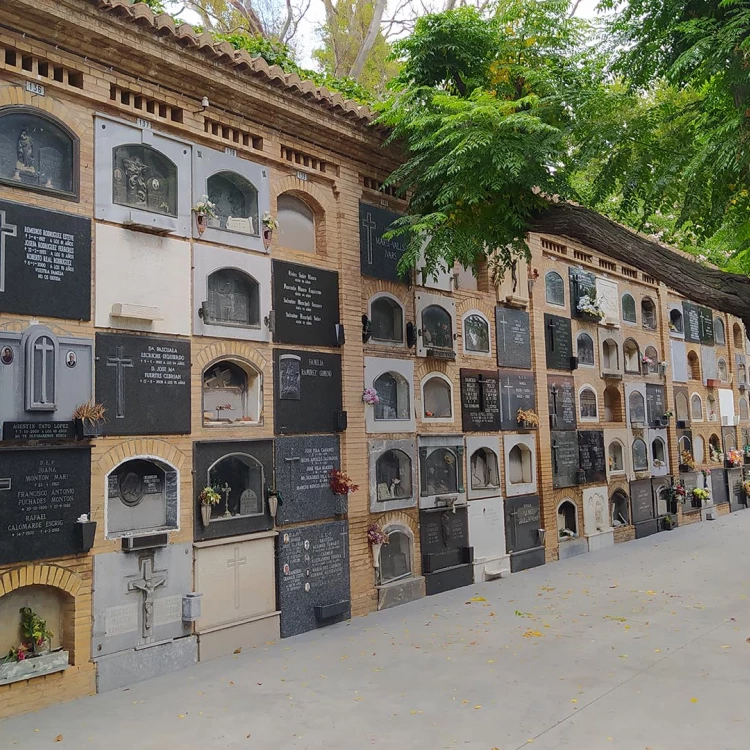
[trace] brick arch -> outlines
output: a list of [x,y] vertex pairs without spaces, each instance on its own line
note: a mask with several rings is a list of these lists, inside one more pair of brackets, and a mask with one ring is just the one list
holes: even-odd
[[366,281],[363,285],[363,300],[366,304],[372,298],[378,294],[383,293],[389,293],[398,299],[401,303],[405,310],[407,310],[412,296],[411,292],[402,284],[397,284],[393,282],[383,280]]
[[473,308],[483,313],[490,323],[492,323],[494,316],[494,308],[489,305],[483,300],[474,298],[468,298],[461,301],[457,307],[457,318],[460,323],[465,313]]
[[239,358],[254,366],[262,374],[267,363],[265,358],[249,343],[227,340],[212,343],[200,351],[193,359],[194,364],[203,372],[209,364],[221,359],[232,358]]
[[415,542],[418,538],[418,525],[415,519],[414,519],[406,513],[401,511],[390,511],[378,516],[374,521],[382,528],[392,525],[399,525],[408,528],[414,536]]
[[415,369],[415,383],[419,385],[427,375],[434,373],[440,373],[446,376],[455,387],[458,381],[454,366],[445,361],[435,360],[437,361],[423,362]]
[[114,468],[130,458],[141,456],[148,456],[162,459],[181,471],[185,460],[184,454],[164,440],[143,438],[131,440],[118,444],[102,455],[97,464],[97,470],[103,475],[109,474]]
[[76,115],[64,104],[50,96],[41,97],[35,96],[18,86],[8,86],[0,90],[0,107],[11,106],[25,106],[40,110],[64,123],[82,142],[89,127],[85,119]]
[[74,571],[55,565],[43,564],[31,564],[5,572],[0,578],[0,597],[18,589],[34,585],[43,585],[60,589],[73,597],[77,595],[84,582]]

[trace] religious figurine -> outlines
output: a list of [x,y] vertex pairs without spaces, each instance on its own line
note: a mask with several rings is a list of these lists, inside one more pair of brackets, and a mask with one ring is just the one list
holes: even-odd
[[29,135],[26,127],[24,127],[19,136],[17,147],[17,162],[16,166],[17,170],[33,173],[35,172],[33,153],[34,143],[32,137]]
[[127,199],[129,203],[133,203],[145,205],[147,202],[147,188],[144,176],[148,166],[135,157],[126,158],[122,162],[127,180]]

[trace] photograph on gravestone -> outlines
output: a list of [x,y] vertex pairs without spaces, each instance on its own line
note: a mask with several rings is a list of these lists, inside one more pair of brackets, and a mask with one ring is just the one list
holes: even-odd
[[709,345],[713,346],[715,342],[714,335],[714,323],[712,311],[709,307],[698,306],[698,311],[700,331],[700,342],[704,345]]
[[43,210],[16,203],[0,200],[0,309],[6,312],[79,320],[91,320],[91,219],[54,211]]
[[330,485],[330,470],[341,468],[339,436],[281,437],[275,440],[275,489],[281,496],[276,519],[276,524],[286,524],[330,518],[342,511],[340,498],[333,494]]
[[651,483],[650,479],[630,481],[630,492],[633,524],[637,524],[649,521],[655,518],[655,509]]
[[[195,442],[194,450],[194,539],[198,541],[264,531],[274,527],[267,503],[267,491],[271,487],[273,474],[273,440],[248,440],[247,441]],[[200,496],[204,488],[210,488],[219,495],[219,501],[210,506],[210,518],[203,518]]]
[[339,276],[337,272],[275,260],[272,264],[273,284],[273,306],[275,322],[273,337],[274,343],[299,344],[336,347],[337,343],[336,325],[340,323],[339,310]]
[[555,430],[575,430],[577,425],[577,416],[575,398],[575,383],[572,377],[553,375],[547,375],[547,381],[549,410],[550,418],[550,427]]
[[697,343],[701,343],[701,328],[699,308],[691,302],[683,301],[683,313],[685,333],[685,340],[688,342]]
[[528,410],[536,410],[535,378],[533,372],[502,370],[499,376],[501,430],[516,430],[521,428],[517,418],[519,409]]
[[584,297],[596,297],[596,278],[593,273],[584,271],[582,269],[570,268],[569,273],[571,308],[571,313],[574,318],[585,318],[589,317],[587,314],[579,309],[579,302]]
[[276,573],[278,604],[281,614],[281,637],[288,637],[351,618],[348,524],[345,520],[281,530],[277,538]]
[[405,251],[408,241],[406,237],[398,237],[391,239],[384,238],[383,234],[390,230],[392,223],[401,216],[384,208],[360,202],[359,207],[360,267],[362,275],[406,284],[407,280],[398,273],[398,264]]
[[571,359],[573,352],[571,325],[571,319],[548,314],[544,314],[544,329],[547,369],[571,371],[572,367]]
[[342,411],[342,385],[341,356],[337,354],[282,350],[274,350],[274,429],[276,434],[299,434],[315,432],[339,432],[343,426],[338,422]]
[[598,430],[578,431],[579,457],[579,465],[585,472],[587,483],[593,482],[606,481],[606,458],[603,431]]
[[190,432],[191,399],[190,382],[191,351],[189,341],[183,340],[121,334],[104,334],[96,333],[96,400],[107,408],[107,421],[104,426],[104,435],[139,435],[186,434]]
[[497,431],[501,429],[500,409],[498,395],[499,384],[497,371],[490,371],[466,369],[460,369],[462,428],[465,432],[472,431]]
[[666,425],[667,418],[663,416],[667,413],[665,387],[661,385],[646,384],[647,421],[652,426]]
[[575,431],[551,431],[551,454],[553,485],[554,488],[570,487],[578,484],[577,475],[580,464],[578,438]]
[[79,516],[90,513],[90,488],[91,456],[89,448],[63,449],[5,450],[0,453],[0,528],[2,532],[0,547],[0,564],[48,559],[79,553],[76,522]]
[[497,362],[500,367],[511,367],[517,369],[531,369],[531,337],[529,313],[524,310],[520,310],[498,306],[495,310],[496,330]]

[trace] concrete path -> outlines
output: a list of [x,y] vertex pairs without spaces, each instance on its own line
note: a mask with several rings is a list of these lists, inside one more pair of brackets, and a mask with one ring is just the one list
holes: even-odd
[[93,748],[104,750],[184,750],[304,748],[355,750],[362,748],[505,750],[574,748],[578,750],[748,750],[750,737],[750,512],[741,512],[715,521],[679,529],[486,584],[477,585],[259,648],[135,686],[0,722],[0,748]]

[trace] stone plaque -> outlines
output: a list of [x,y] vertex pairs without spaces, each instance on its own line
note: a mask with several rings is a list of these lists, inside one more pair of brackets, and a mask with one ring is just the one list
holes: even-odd
[[460,372],[461,384],[461,401],[462,427],[465,432],[474,431],[488,431],[493,432],[501,429],[501,419],[498,392],[499,388],[497,371],[489,371],[466,369],[462,368]]
[[544,327],[546,358],[547,369],[571,371],[571,358],[573,354],[571,323],[570,319],[545,313],[544,318]]
[[473,548],[469,546],[468,525],[468,514],[466,506],[453,511],[441,509],[421,510],[419,515],[422,558],[422,571],[425,577],[426,594],[431,595],[471,584],[473,580]]
[[342,408],[342,388],[341,357],[337,354],[276,349],[274,353],[274,427],[276,434],[299,434],[315,432],[338,432],[342,427],[339,421]]
[[531,338],[529,313],[523,310],[500,307],[496,307],[496,333],[497,359],[499,367],[511,367],[517,369],[531,369]]
[[500,402],[501,430],[517,430],[520,426],[517,420],[517,413],[519,409],[536,410],[536,399],[534,374],[530,372],[504,370],[500,376]]
[[542,528],[539,499],[538,495],[527,495],[505,499],[505,513],[506,545],[509,552],[514,553],[541,546],[541,538],[538,529]]
[[0,564],[39,560],[71,555],[77,553],[76,519],[82,514],[90,514],[90,486],[91,460],[89,447],[76,449],[6,450],[0,452],[0,552]]
[[96,400],[107,407],[107,421],[104,426],[104,435],[142,435],[187,434],[191,431],[190,342],[182,340],[123,334],[102,334],[96,333]]
[[558,488],[575,486],[577,482],[577,471],[580,464],[578,438],[575,431],[551,431],[551,452],[553,483],[553,487]]
[[4,422],[2,435],[4,441],[26,441],[39,440],[43,441],[66,440],[71,440],[75,438],[74,422],[70,421],[53,421],[49,422]]
[[732,511],[734,511],[747,507],[747,502],[743,487],[743,472],[741,468],[732,468],[727,470],[727,481],[728,495]]
[[698,311],[700,327],[700,340],[702,344],[713,346],[715,342],[714,339],[714,322],[711,308],[699,306]]
[[339,322],[339,277],[337,272],[275,260],[272,265],[273,281],[273,305],[275,320],[273,341],[279,343],[337,347],[336,326]]
[[700,315],[698,307],[692,303],[685,301],[683,303],[683,314],[685,334],[685,338],[686,342],[701,343],[701,330]]
[[554,430],[575,430],[577,426],[577,415],[575,399],[575,385],[573,377],[557,376],[547,376],[550,427]]
[[722,468],[711,469],[710,479],[711,483],[711,491],[713,502],[716,504],[724,503],[729,501],[727,470]]
[[278,598],[278,605],[281,612],[281,637],[287,637],[350,618],[351,614],[350,594],[348,525],[345,520],[300,527],[280,532],[277,541],[276,571]]
[[653,425],[663,418],[667,410],[666,403],[665,387],[661,385],[646,384],[647,419],[649,424]]
[[281,493],[283,501],[279,506],[276,519],[277,524],[286,524],[330,518],[337,514],[345,511],[346,498],[341,498],[333,494],[330,488],[330,470],[340,468],[339,436],[282,437],[275,441],[275,465],[276,489]]
[[390,281],[405,283],[406,279],[399,274],[398,264],[406,249],[407,241],[406,237],[398,237],[390,240],[383,237],[384,233],[388,231],[391,225],[400,215],[386,209],[360,202],[359,209],[360,256],[360,266],[362,275]]
[[15,203],[0,200],[0,309],[7,312],[76,320],[89,320],[91,316],[91,219],[59,212],[38,209]]
[[596,278],[593,273],[574,268],[569,269],[571,309],[572,316],[576,318],[585,318],[589,317],[587,313],[581,312],[578,308],[578,302],[583,296],[596,295]]
[[649,479],[630,481],[630,492],[633,524],[636,524],[648,521],[655,517],[654,510],[654,505],[651,482]]
[[599,430],[578,431],[579,457],[579,466],[586,472],[586,483],[606,481],[606,458],[603,431]]
[[725,456],[729,450],[737,448],[736,437],[736,431],[734,427],[725,426],[721,428],[721,434],[723,450]]

